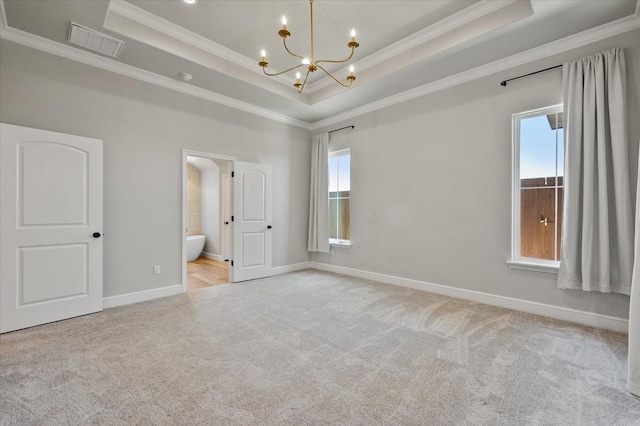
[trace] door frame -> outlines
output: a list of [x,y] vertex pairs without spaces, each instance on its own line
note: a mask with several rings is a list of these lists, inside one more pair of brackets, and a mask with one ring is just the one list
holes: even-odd
[[[182,213],[181,230],[181,260],[182,292],[187,292],[187,265],[186,242],[187,233],[186,202],[187,168],[187,156],[191,156],[227,161],[231,162],[231,170],[235,170],[236,157],[222,155],[205,152],[186,149],[182,149],[182,183],[181,206]],[[232,282],[232,268],[229,266],[229,282]],[[231,203],[233,203],[233,192],[230,196]],[[233,248],[233,233],[231,244]]]

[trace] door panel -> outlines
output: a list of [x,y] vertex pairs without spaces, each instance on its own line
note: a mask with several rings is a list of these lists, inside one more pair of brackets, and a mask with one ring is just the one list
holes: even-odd
[[70,146],[51,143],[28,142],[19,144],[17,169],[18,185],[18,207],[21,226],[87,225],[88,198],[86,183],[88,157],[86,152]]
[[265,214],[266,202],[265,200],[266,174],[258,170],[249,170],[242,173],[242,210],[241,217],[243,221],[247,222],[256,221],[260,221],[264,222],[266,219]]
[[242,234],[242,239],[241,243],[242,247],[241,254],[242,252],[242,267],[246,267],[261,266],[265,265],[265,232],[249,233],[247,232]]
[[[0,124],[1,213],[0,218],[2,237],[0,248],[0,333],[103,310],[102,259],[103,254],[102,221],[102,181],[103,177],[102,144],[100,140],[4,124]],[[91,235],[98,232],[98,239]]]
[[87,294],[88,285],[87,244],[64,245],[19,248],[18,286],[19,296],[18,307],[39,302],[58,300],[76,296],[83,296]]
[[234,191],[234,210],[236,214],[233,226],[234,239],[233,254],[232,281],[235,282],[271,276],[272,262],[272,241],[271,218],[272,213],[271,196],[271,166],[240,162],[235,162]]

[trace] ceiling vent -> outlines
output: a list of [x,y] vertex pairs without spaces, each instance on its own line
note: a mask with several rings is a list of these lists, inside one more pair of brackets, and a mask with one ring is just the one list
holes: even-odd
[[69,42],[94,51],[113,57],[117,57],[121,50],[125,42],[112,37],[72,22],[70,28],[68,40]]

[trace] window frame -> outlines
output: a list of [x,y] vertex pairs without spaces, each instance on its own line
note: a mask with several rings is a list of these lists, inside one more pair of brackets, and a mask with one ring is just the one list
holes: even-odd
[[[347,155],[351,156],[351,149],[349,148],[342,149],[328,152],[328,159],[339,157]],[[330,246],[334,246],[351,247],[351,240],[329,238],[329,242]],[[351,200],[351,158],[349,164],[349,182],[350,180],[349,200]],[[329,198],[330,191],[327,194],[328,200]]]
[[[523,112],[512,114],[512,178],[511,235],[511,258],[506,262],[510,268],[550,273],[558,273],[560,262],[555,260],[541,259],[521,256],[520,252],[521,244],[521,190],[520,167],[520,124],[523,119],[540,116],[564,112],[563,103]],[[564,187],[564,177],[563,179],[563,189]],[[558,210],[556,206],[556,215]]]

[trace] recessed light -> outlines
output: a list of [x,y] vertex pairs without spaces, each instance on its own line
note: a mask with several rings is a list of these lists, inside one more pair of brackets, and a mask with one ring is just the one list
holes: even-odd
[[197,0],[184,0],[182,1],[188,4],[192,5],[197,3]]

